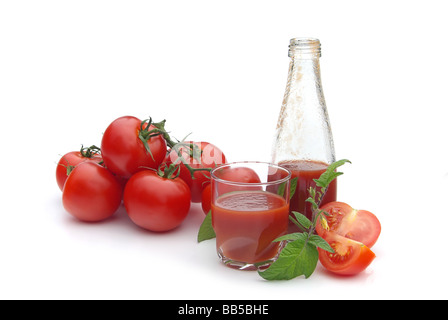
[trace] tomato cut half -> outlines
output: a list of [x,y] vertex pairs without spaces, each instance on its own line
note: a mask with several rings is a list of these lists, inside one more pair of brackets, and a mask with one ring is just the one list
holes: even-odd
[[341,275],[355,275],[365,270],[376,257],[369,247],[359,242],[346,238],[335,233],[326,231],[324,236],[326,240],[334,250],[334,254],[319,248],[318,247],[319,255],[319,262],[329,271]]
[[321,215],[320,222],[316,224],[316,232],[322,237],[325,231],[329,231],[346,238],[354,240],[361,243],[370,248],[375,244],[381,232],[381,225],[377,217],[371,212],[364,210],[358,210],[354,209],[349,205],[344,202],[329,202],[320,208],[330,214],[327,216]]

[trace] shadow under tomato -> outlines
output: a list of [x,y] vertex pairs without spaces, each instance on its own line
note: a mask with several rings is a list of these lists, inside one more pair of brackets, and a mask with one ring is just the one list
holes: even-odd
[[328,270],[324,267],[318,262],[315,272],[326,277],[326,278],[337,279],[335,280],[340,279],[344,281],[363,282],[367,282],[370,277],[373,276],[374,272],[370,270],[369,269],[369,268],[357,274],[351,275],[343,275],[337,274]]

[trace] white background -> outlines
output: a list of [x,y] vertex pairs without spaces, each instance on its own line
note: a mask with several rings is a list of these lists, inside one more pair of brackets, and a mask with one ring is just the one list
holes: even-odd
[[[446,202],[448,175],[446,78],[448,50],[446,12],[443,1],[294,1],[1,1],[0,6],[0,109],[2,204],[0,214],[0,299],[381,299],[447,299],[447,230]],[[100,144],[102,134],[109,123],[119,116],[130,115],[157,120],[167,119],[167,128],[179,139],[192,131],[191,139],[212,142],[220,147],[231,161],[248,160],[269,160],[272,138],[284,92],[289,61],[287,54],[289,38],[303,36],[318,37],[322,44],[322,80],[334,136],[337,159],[348,158],[353,164],[342,167],[345,174],[339,180],[339,199],[357,208],[373,211],[382,222],[382,233],[373,250],[378,256],[365,272],[350,278],[333,277],[319,266],[309,279],[299,278],[289,281],[266,282],[255,273],[228,269],[218,262],[213,240],[196,244],[196,234],[204,215],[195,204],[186,221],[177,230],[162,234],[147,232],[132,224],[123,209],[103,223],[89,224],[78,222],[64,210],[55,178],[56,163],[64,153],[79,149],[82,145]]]

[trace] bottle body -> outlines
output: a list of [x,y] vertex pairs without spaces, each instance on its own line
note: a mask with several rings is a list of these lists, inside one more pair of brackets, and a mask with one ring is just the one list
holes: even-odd
[[[290,41],[289,54],[291,58],[286,89],[277,125],[272,154],[272,162],[288,168],[292,174],[292,178],[297,177],[298,181],[296,192],[290,203],[290,210],[299,212],[311,218],[311,205],[305,201],[308,197],[308,187],[316,187],[313,179],[317,179],[335,159],[334,143],[328,114],[323,93],[320,74],[320,43],[319,39],[295,38]],[[337,183],[335,180],[328,188],[321,205],[336,200],[337,192]]]

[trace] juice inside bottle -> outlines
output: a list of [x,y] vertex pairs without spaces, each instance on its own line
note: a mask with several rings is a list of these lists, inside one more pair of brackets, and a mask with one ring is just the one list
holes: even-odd
[[[288,161],[280,162],[279,165],[290,170],[291,172],[291,179],[297,177],[297,187],[295,193],[290,201],[290,212],[295,211],[302,213],[309,219],[311,220],[312,216],[312,210],[311,203],[305,201],[309,196],[308,189],[311,187],[316,188],[316,184],[312,179],[318,179],[323,172],[327,169],[328,164],[322,162],[306,160],[297,160],[293,161]],[[325,204],[329,202],[336,201],[337,191],[337,182],[336,178],[329,186],[322,200],[321,205]]]

